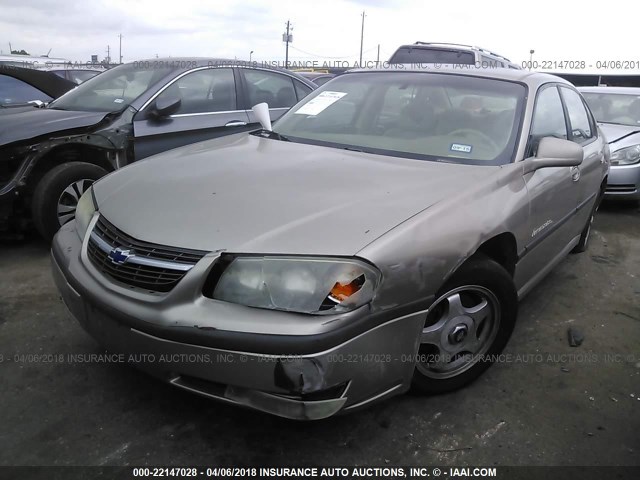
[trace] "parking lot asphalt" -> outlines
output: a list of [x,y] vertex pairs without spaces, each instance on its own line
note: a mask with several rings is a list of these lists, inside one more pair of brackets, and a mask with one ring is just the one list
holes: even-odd
[[[455,393],[429,397],[403,395],[353,414],[311,423],[299,423],[217,403],[171,387],[122,364],[69,362],[68,355],[98,353],[102,351],[69,315],[56,290],[50,272],[48,247],[37,239],[0,243],[0,465],[420,465],[640,465],[640,213],[638,206],[604,205],[597,216],[588,252],[568,257],[521,303],[518,324],[502,359],[473,384]],[[569,347],[566,330],[572,326],[585,334],[580,347]],[[64,361],[47,363],[44,355],[54,355]]]

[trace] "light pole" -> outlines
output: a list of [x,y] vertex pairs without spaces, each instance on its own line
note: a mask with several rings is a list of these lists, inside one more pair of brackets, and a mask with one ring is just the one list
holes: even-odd
[[292,34],[289,32],[293,30],[293,26],[291,25],[289,19],[286,24],[286,33],[283,34],[283,40],[286,44],[285,61],[285,68],[288,68],[288,59],[289,43],[292,42]]
[[251,62],[252,58],[252,54],[255,52],[253,50],[251,51],[250,52],[249,62]]
[[362,68],[362,64],[363,46],[364,26],[365,16],[365,12],[364,10],[362,13],[362,18],[361,37],[360,53],[359,62],[359,67]]
[[533,55],[535,52],[534,48],[533,50],[532,48],[529,53],[530,53],[529,68],[530,71],[532,68],[532,61]]
[[122,64],[122,34],[120,34],[118,35],[119,39],[119,63]]

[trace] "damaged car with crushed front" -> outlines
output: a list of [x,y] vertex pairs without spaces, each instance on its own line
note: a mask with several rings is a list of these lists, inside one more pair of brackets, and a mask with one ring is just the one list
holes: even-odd
[[96,182],[80,199],[74,220],[59,230],[52,245],[52,272],[65,304],[87,332],[108,352],[151,355],[154,361],[139,361],[133,365],[179,388],[228,403],[294,419],[319,419],[355,410],[411,389],[428,394],[452,391],[472,382],[490,365],[509,339],[516,320],[518,303],[566,254],[587,249],[592,220],[606,184],[610,158],[605,142],[580,94],[567,82],[551,75],[506,69],[466,70],[426,69],[351,71],[322,86],[271,125],[263,104],[253,107],[265,128],[186,146],[128,166]]
[[[270,102],[270,116],[275,120],[317,86],[295,73],[282,69],[254,66],[247,62],[210,58],[172,58],[133,62],[117,66],[88,80],[40,108],[7,109],[8,113],[0,115],[0,233],[21,234],[33,224],[43,238],[50,240],[60,227],[73,219],[78,200],[94,181],[114,170],[157,153],[195,142],[255,129],[259,126],[250,109],[255,103]],[[54,75],[56,82],[65,82]]]

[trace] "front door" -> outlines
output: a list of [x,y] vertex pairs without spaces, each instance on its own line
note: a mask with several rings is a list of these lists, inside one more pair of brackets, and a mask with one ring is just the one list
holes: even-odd
[[[134,147],[136,160],[184,145],[248,130],[252,128],[245,110],[237,108],[237,84],[233,68],[204,67],[192,70],[174,80],[145,108],[138,112],[134,118]],[[159,118],[152,113],[156,100],[179,98],[181,103],[177,111],[167,117]]]
[[[522,247],[519,272],[526,278],[530,278],[543,270],[562,254],[576,233],[576,208],[578,201],[579,190],[571,167],[552,167],[539,169],[526,174],[524,178],[529,198],[529,236]],[[543,137],[568,138],[568,126],[557,85],[551,84],[539,89],[534,108],[531,131],[529,137],[528,156],[535,156],[539,142]]]

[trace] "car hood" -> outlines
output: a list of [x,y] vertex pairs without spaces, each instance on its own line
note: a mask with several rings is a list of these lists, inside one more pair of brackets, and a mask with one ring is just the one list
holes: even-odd
[[34,139],[45,136],[47,137],[93,126],[98,124],[109,114],[105,112],[87,112],[58,110],[46,108],[30,108],[11,114],[10,109],[6,109],[7,114],[0,116],[0,146],[21,141]]
[[15,114],[35,110],[33,109],[39,108],[35,105],[30,105],[21,104],[17,105],[4,105],[0,106],[0,115]]
[[616,124],[600,123],[599,126],[611,148],[611,151],[616,151],[622,148],[640,143],[640,125],[636,126],[618,125]]
[[352,255],[389,230],[438,201],[467,191],[483,179],[495,173],[500,167],[460,165],[398,158],[262,138],[246,134],[238,134],[169,151],[119,170],[97,182],[94,190],[100,213],[117,227],[137,239],[159,244],[212,251],[223,250],[235,252],[334,255]]

